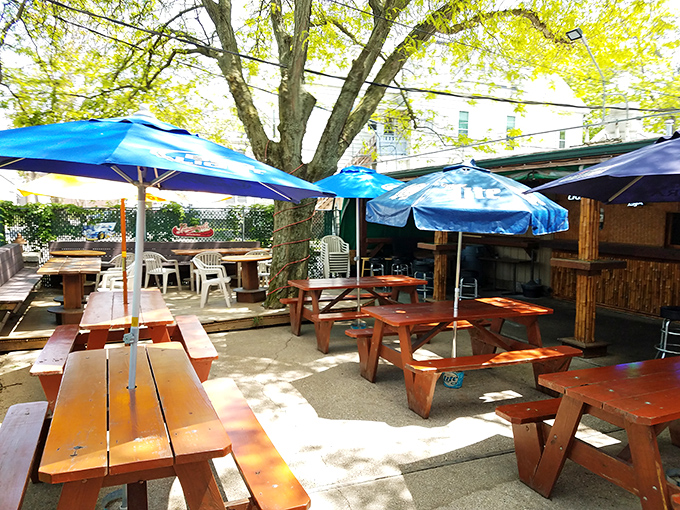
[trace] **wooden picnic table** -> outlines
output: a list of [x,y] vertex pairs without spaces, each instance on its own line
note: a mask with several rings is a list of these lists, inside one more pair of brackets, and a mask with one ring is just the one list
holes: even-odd
[[[552,428],[542,421],[534,426],[513,427],[517,459],[521,480],[545,497],[549,497],[567,458],[638,496],[643,509],[671,509],[671,495],[680,493],[680,486],[667,482],[656,437],[669,426],[673,444],[680,447],[680,425],[676,420],[680,419],[680,358],[674,357],[616,365],[540,375],[539,384],[562,394]],[[589,414],[625,430],[628,442],[618,454],[612,456],[574,436],[584,414]]]
[[127,388],[130,349],[125,347],[74,352],[68,358],[39,469],[39,480],[53,484],[63,483],[58,509],[94,509],[100,488],[127,484],[130,508],[147,508],[146,480],[178,476],[188,505],[191,510],[225,508],[209,462],[211,458],[224,456],[231,452],[231,441],[179,342],[138,346],[137,387],[131,392]]
[[52,257],[36,271],[41,275],[58,275],[62,277],[64,302],[62,306],[51,307],[47,310],[58,315],[62,324],[78,324],[83,314],[84,281],[87,274],[98,274],[101,270],[101,259],[93,257],[72,258],[62,257]]
[[[358,290],[364,291],[372,299],[376,299],[382,304],[396,303],[400,292],[405,292],[410,298],[411,303],[418,303],[417,287],[426,284],[425,280],[399,275],[387,275],[383,276],[295,280],[289,280],[287,284],[299,289],[298,298],[286,300],[290,307],[291,330],[296,336],[300,335],[302,319],[310,320],[314,324],[317,340],[317,347],[322,353],[327,353],[329,348],[330,331],[335,321],[356,319],[367,316],[362,310],[340,311],[335,306],[344,301],[351,291]],[[323,291],[342,291],[322,307],[320,306],[321,296]],[[377,291],[380,288],[391,288],[390,294],[386,295]],[[311,305],[311,310],[305,306],[308,301]]]
[[[453,311],[453,301],[447,301],[367,307],[361,309],[375,320],[372,336],[364,341],[358,341],[361,375],[371,382],[375,382],[380,357],[403,369],[409,408],[424,418],[429,417],[436,383],[441,373],[489,368],[511,364],[532,362],[535,379],[542,373],[568,369],[571,356],[580,355],[580,350],[569,347],[543,348],[538,321],[539,316],[553,313],[552,309],[511,299],[495,297],[460,301],[457,316]],[[414,358],[414,353],[455,321],[465,321],[470,333],[472,356],[421,361]],[[500,334],[504,321],[515,322],[525,327],[527,334],[527,342],[512,339]],[[383,343],[384,332],[387,325],[398,330],[399,347]],[[422,326],[430,324],[429,328],[412,339],[414,329],[423,330]],[[495,353],[499,348],[506,352]]]
[[252,303],[264,301],[267,291],[259,286],[258,262],[271,260],[271,255],[237,255],[223,256],[221,261],[231,263],[237,263],[241,265],[241,279],[242,287],[234,288],[237,298],[237,302],[243,302]]
[[[81,329],[90,331],[87,345],[87,349],[98,349],[103,348],[112,329],[127,329],[131,327],[132,317],[132,292],[128,292],[128,304],[123,304],[123,291],[103,291],[89,294],[87,306],[80,322]],[[170,342],[170,337],[167,327],[173,323],[174,319],[163,298],[160,289],[142,289],[140,301],[140,310],[139,325],[148,327],[151,340],[155,342]]]

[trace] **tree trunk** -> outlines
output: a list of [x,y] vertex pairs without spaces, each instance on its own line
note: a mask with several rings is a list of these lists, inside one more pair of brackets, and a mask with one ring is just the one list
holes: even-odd
[[312,231],[312,217],[316,203],[316,199],[307,199],[298,204],[279,201],[275,202],[274,222],[272,271],[267,298],[263,304],[265,308],[281,308],[280,298],[297,295],[297,290],[288,286],[288,280],[308,278],[308,261],[311,255],[310,242]]

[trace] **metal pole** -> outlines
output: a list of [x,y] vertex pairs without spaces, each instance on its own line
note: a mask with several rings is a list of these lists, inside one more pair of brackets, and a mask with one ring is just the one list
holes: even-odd
[[138,184],[137,214],[136,225],[135,248],[134,274],[133,287],[132,314],[130,333],[130,361],[128,387],[130,391],[134,390],[136,386],[136,375],[137,347],[139,336],[139,324],[143,259],[145,233],[145,198],[146,194],[144,184]]
[[606,81],[604,76],[599,66],[596,61],[592,52],[587,42],[586,37],[582,32],[581,35],[581,39],[585,47],[600,76],[602,83],[603,92],[602,93],[602,122],[604,123],[605,119],[606,97]]

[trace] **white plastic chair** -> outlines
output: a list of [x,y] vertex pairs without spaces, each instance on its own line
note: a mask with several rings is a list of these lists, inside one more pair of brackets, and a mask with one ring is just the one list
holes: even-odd
[[217,286],[221,289],[225,299],[227,307],[231,307],[231,289],[229,285],[231,278],[227,276],[223,266],[219,266],[222,270],[221,272],[213,266],[209,266],[203,263],[203,261],[196,256],[192,261],[196,268],[197,288],[200,281],[201,297],[200,307],[203,308],[207,302],[210,287]]
[[[118,273],[110,272],[104,275],[100,284],[97,288],[98,291],[123,290],[123,277],[122,270]],[[129,291],[132,291],[134,279],[134,265],[131,265],[127,270],[126,274],[127,278],[127,286]]]
[[[178,290],[182,290],[181,285],[181,281],[179,269],[179,265],[177,260],[170,260],[158,253],[154,252],[145,252],[143,253],[146,272],[145,279],[145,288],[148,287],[150,277],[153,275],[158,286],[158,277],[161,276],[163,283],[163,294],[165,294],[167,290],[167,285],[170,274],[175,274],[178,286]],[[169,267],[164,264],[172,263],[175,267]]]
[[[122,266],[123,262],[121,254],[115,256],[110,260],[104,263],[113,265],[113,267],[107,269],[99,272],[96,276],[95,287],[99,288],[102,278],[108,279],[114,276],[122,276]],[[126,257],[126,264],[129,269],[134,263],[135,258],[133,253],[128,253]]]
[[331,236],[324,236],[321,240],[321,251],[323,266],[324,278],[343,275],[346,277],[350,277],[350,264],[349,245],[338,236],[329,235]]
[[201,261],[205,269],[202,271],[221,277],[226,278],[227,276],[226,270],[222,264],[222,256],[219,252],[213,251],[204,251],[194,256],[191,261],[193,266],[191,273],[192,279],[192,289],[194,284],[195,286],[196,293],[200,293],[200,278],[197,277],[199,272],[197,269],[196,260]]

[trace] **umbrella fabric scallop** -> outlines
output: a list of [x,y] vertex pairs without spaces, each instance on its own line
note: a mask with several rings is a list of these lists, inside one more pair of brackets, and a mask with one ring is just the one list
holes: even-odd
[[[199,191],[265,198],[297,202],[307,197],[333,196],[314,185],[237,152],[154,118],[146,108],[132,116],[36,126],[0,131],[0,168],[82,176],[130,183],[137,187],[137,207],[140,212],[144,210],[146,188],[151,186],[176,191]],[[138,339],[139,307],[141,288],[143,241],[145,229],[144,214],[138,214],[134,288],[132,308],[131,344],[136,345]],[[136,349],[131,350],[129,386],[132,390],[135,386]]]

